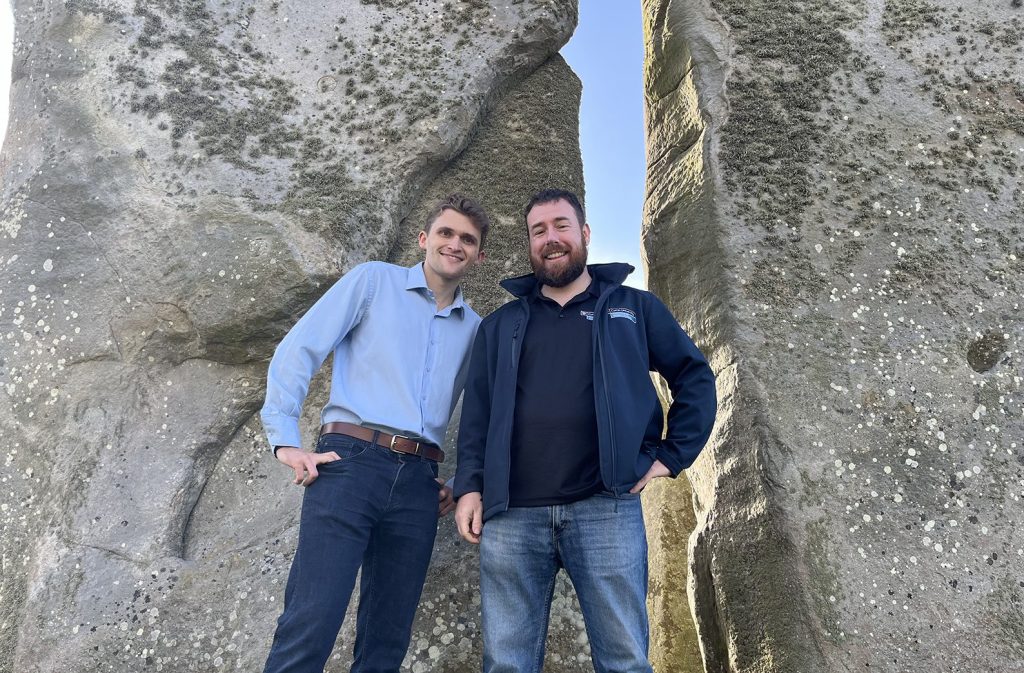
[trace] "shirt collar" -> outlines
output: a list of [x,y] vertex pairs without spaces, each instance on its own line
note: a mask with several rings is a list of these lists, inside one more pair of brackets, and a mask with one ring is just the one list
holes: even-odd
[[418,289],[429,289],[429,288],[426,282],[422,261],[409,268],[408,267],[406,288],[407,290]]
[[[541,292],[543,285],[538,282],[534,286],[529,295],[532,301],[539,301],[549,299]],[[588,294],[595,297],[599,297],[600,293],[598,289],[597,279],[592,276],[591,282],[583,293],[579,294]],[[571,302],[577,297],[573,297],[566,305]]]
[[[432,295],[429,287],[426,281],[423,269],[423,263],[420,262],[415,265],[408,268],[406,287],[407,290],[424,290]],[[452,303],[444,310],[445,315],[456,308],[463,310],[465,307],[461,285],[456,288]]]

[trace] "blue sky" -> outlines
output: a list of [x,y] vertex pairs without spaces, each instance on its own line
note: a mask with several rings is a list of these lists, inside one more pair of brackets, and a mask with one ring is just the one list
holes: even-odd
[[579,26],[561,53],[584,84],[580,118],[580,131],[586,194],[585,205],[592,234],[589,259],[594,262],[624,261],[637,268],[626,284],[646,288],[646,280],[640,262],[640,233],[645,177],[645,158],[642,79],[643,45],[640,2],[599,2],[581,0]]
[[[642,74],[643,51],[640,2],[598,2],[581,0],[579,27],[561,53],[584,83],[580,125],[586,192],[585,204],[592,233],[590,260],[594,262],[623,261],[637,268],[628,283],[642,288],[646,285],[641,266],[639,238],[645,175]],[[9,1],[0,0],[0,99],[0,141],[6,129],[13,32],[13,18]]]

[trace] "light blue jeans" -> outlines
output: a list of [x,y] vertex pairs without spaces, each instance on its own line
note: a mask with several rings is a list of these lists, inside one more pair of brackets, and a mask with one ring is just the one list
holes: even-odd
[[596,673],[652,673],[647,656],[649,635],[646,600],[648,578],[646,537],[639,495],[599,494],[567,505],[511,508],[484,523],[480,551],[484,673],[539,673],[543,667],[545,642],[556,573],[564,567],[575,588],[581,606]]

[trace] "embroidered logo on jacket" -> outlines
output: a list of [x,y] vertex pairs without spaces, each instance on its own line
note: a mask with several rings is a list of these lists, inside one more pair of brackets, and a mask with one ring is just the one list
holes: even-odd
[[590,321],[594,321],[594,312],[590,311],[580,310],[580,315]]
[[624,318],[629,320],[635,324],[637,319],[634,311],[628,308],[608,308],[608,314],[610,318]]

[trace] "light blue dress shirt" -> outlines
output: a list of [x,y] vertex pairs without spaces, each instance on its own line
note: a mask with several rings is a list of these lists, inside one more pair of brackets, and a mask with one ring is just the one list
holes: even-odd
[[278,345],[269,367],[266,399],[260,415],[271,446],[301,446],[299,416],[311,379],[330,353],[334,354],[330,397],[321,414],[321,422],[347,422],[442,445],[449,418],[465,383],[472,343],[481,318],[465,304],[459,288],[452,304],[438,312],[435,298],[426,283],[422,263],[408,269],[379,261],[358,265],[335,283],[301,318]]

